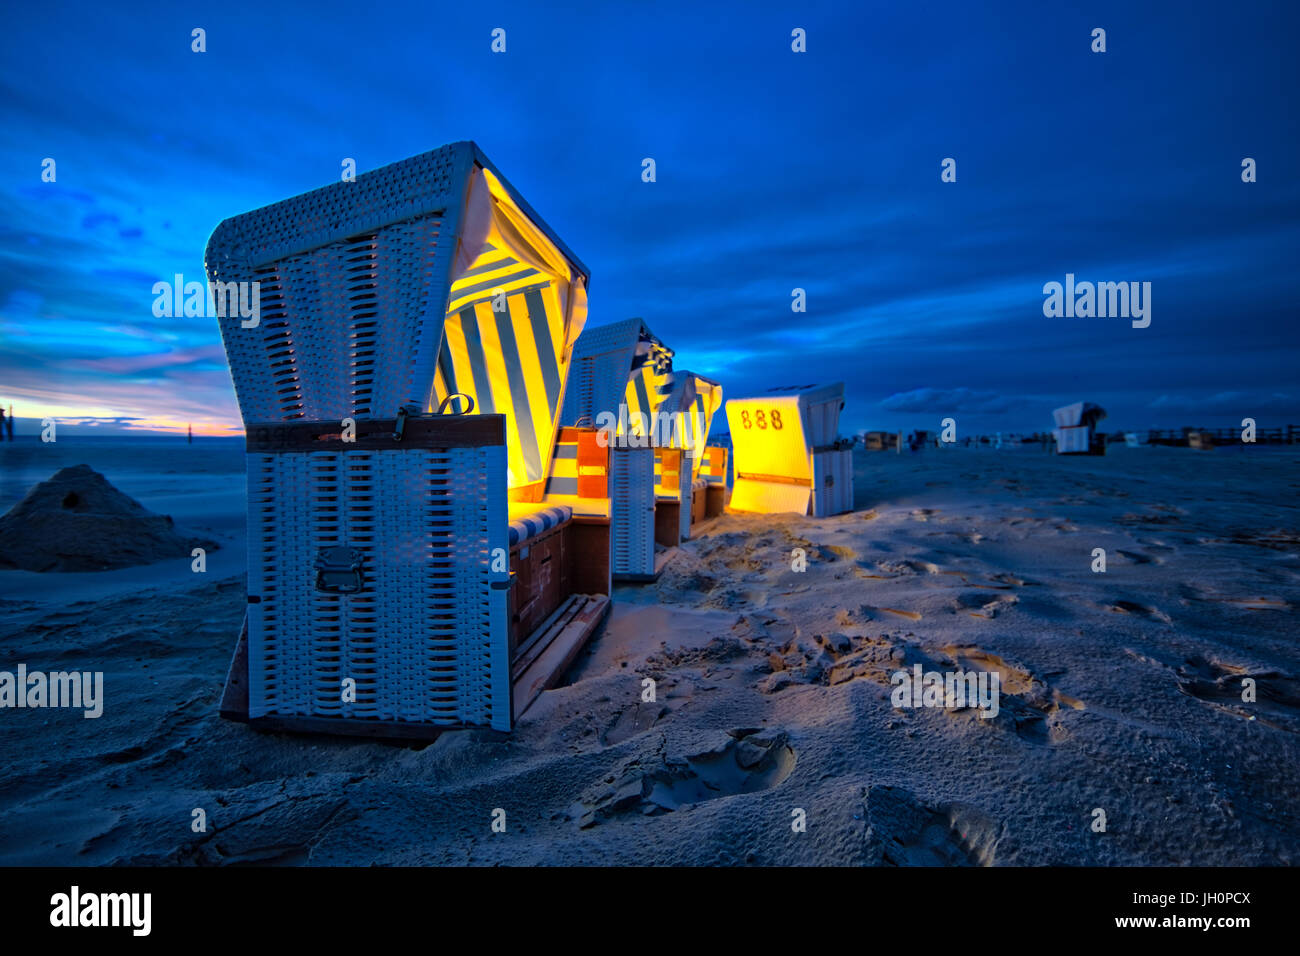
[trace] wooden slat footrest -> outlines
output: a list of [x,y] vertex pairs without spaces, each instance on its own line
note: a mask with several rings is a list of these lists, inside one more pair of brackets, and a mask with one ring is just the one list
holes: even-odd
[[514,720],[518,720],[543,691],[556,685],[603,620],[610,606],[610,598],[605,595],[575,595],[561,616],[553,620],[546,635],[533,646],[534,654],[514,679]]
[[220,716],[227,719],[247,723],[249,719],[248,650],[248,623],[246,614],[228,672],[219,707]]

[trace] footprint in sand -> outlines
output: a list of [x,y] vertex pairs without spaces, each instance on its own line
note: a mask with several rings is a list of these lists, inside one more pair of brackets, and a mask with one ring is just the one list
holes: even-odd
[[622,710],[601,736],[601,743],[608,746],[619,744],[649,730],[661,719],[669,713],[669,708],[663,704],[639,702]]
[[1267,548],[1273,550],[1293,552],[1300,543],[1300,532],[1284,529],[1273,529],[1260,531],[1246,530],[1235,531],[1232,535],[1230,543]]
[[910,559],[902,562],[903,566],[917,573],[923,573],[931,575],[935,575],[941,573],[941,569],[938,565],[928,561],[920,560]]
[[[1269,726],[1300,734],[1300,679],[1275,670],[1251,671],[1243,666],[1192,656],[1176,669],[1179,691],[1221,710],[1248,720],[1257,720]],[[1248,678],[1255,682],[1255,701],[1243,701],[1244,682]]]
[[1117,549],[1116,553],[1123,557],[1128,562],[1136,565],[1157,564],[1164,564],[1163,559],[1138,552]]
[[884,612],[914,621],[918,621],[922,619],[922,613],[900,609],[885,607],[877,607],[863,604],[862,607],[863,611],[874,617],[876,612]]
[[1225,604],[1251,611],[1283,611],[1288,610],[1292,607],[1286,600],[1276,597],[1251,597],[1229,596],[1206,592],[1202,592],[1196,596],[1201,600]]
[[795,542],[796,546],[804,547],[809,552],[814,552],[822,560],[830,562],[840,559],[851,561],[856,561],[859,557],[858,552],[848,547],[837,545],[818,546],[811,543]]
[[1119,524],[1129,526],[1168,525],[1180,523],[1181,519],[1178,514],[1144,514],[1128,512],[1115,519]]
[[950,673],[954,671],[997,674],[999,686],[999,712],[995,718],[976,717],[977,705],[944,712],[969,718],[979,727],[994,726],[1013,731],[1022,739],[1034,744],[1057,743],[1068,737],[1068,729],[1057,715],[1067,708],[1080,711],[1087,709],[1085,703],[1056,689],[1046,679],[972,644],[947,645],[932,657],[918,645],[886,637],[846,637],[851,647],[848,653],[838,655],[829,669],[829,685],[836,686],[861,677],[889,689],[893,674],[919,664],[924,672]]
[[1014,588],[1028,586],[1035,586],[1036,582],[1029,581],[1008,573],[996,573],[982,576],[972,572],[961,572],[952,571],[941,573],[957,575],[967,587],[994,590],[1010,590]]
[[655,756],[649,766],[636,759],[625,765],[621,773],[612,775],[569,808],[569,816],[583,828],[620,815],[635,813],[647,816],[656,816],[676,811],[684,807],[724,797],[757,792],[778,786],[792,773],[796,762],[796,754],[783,730],[743,728],[727,731],[728,738],[710,751],[683,757]]
[[1118,613],[1124,613],[1136,615],[1167,624],[1172,624],[1171,619],[1168,615],[1156,608],[1127,600],[1117,600],[1114,604],[1107,606],[1109,610]]
[[920,559],[906,559],[897,561],[891,561],[879,560],[874,563],[874,568],[881,574],[874,574],[858,570],[859,577],[878,579],[890,579],[902,576],[922,574],[926,575],[957,574],[958,572],[942,570],[940,566],[934,563]]
[[954,607],[954,613],[965,613],[971,616],[988,620],[994,619],[1002,611],[1020,602],[1018,597],[1008,594],[1000,594],[991,601],[986,593],[962,593],[957,597]]
[[1258,598],[1234,599],[1221,599],[1226,603],[1230,603],[1248,610],[1287,610],[1291,607],[1289,603],[1279,598],[1270,598],[1260,597]]
[[1167,553],[1174,553],[1178,548],[1168,544],[1162,540],[1154,538],[1137,538],[1135,543],[1149,550]]
[[834,647],[835,659],[828,673],[828,682],[832,687],[861,677],[882,685],[889,685],[891,674],[920,662],[924,668],[930,668],[934,663],[913,645],[900,644],[886,636],[876,637],[855,637],[846,639],[849,645],[847,652],[841,647]]
[[1021,578],[1013,574],[1002,572],[989,575],[989,580],[993,582],[993,586],[1004,588],[1034,586],[1036,582]]
[[987,720],[980,718],[980,723],[995,723],[1009,719],[1019,737],[1034,743],[1056,743],[1068,736],[1068,731],[1056,716],[1065,706],[1075,710],[1086,710],[1086,705],[1082,701],[1058,691],[1043,678],[998,656],[972,645],[950,645],[942,650],[964,671],[981,671],[999,674],[1000,708],[998,717]]
[[998,849],[1006,834],[1006,827],[978,808],[957,804],[934,807],[925,804],[906,789],[877,785],[866,789],[863,812],[866,821],[867,861],[869,865],[918,866],[993,866]]

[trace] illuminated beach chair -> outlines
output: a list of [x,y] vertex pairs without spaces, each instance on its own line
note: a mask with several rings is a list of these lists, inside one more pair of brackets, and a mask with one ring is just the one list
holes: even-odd
[[246,324],[238,315],[218,320],[248,437],[248,614],[221,706],[222,714],[266,728],[423,738],[454,726],[508,730],[536,695],[556,681],[609,609],[608,501],[600,499],[600,456],[586,456],[591,480],[568,495],[547,495],[557,461],[582,439],[561,431],[559,417],[573,346],[585,322],[588,272],[476,147],[466,142],[445,147],[225,221],[212,233],[206,259],[210,283],[260,282],[260,322]]
[[[679,457],[661,456],[660,472],[662,476],[666,462],[669,479],[658,486],[657,493],[678,504],[678,533],[682,541],[691,538],[691,526],[705,519],[708,511],[709,479],[717,470],[719,453],[721,457],[721,483],[714,483],[715,513],[722,513],[720,494],[725,497],[726,449],[720,448],[708,449],[707,441],[715,413],[722,405],[722,387],[718,383],[690,371],[674,371],[671,386],[657,410],[661,421],[668,431],[668,448],[682,452]],[[672,477],[674,467],[678,469],[675,481]]]
[[[724,513],[727,500],[728,447],[707,445],[697,481],[703,483],[702,501],[697,505],[693,497],[693,522],[715,517]],[[695,517],[698,509],[700,517]]]
[[[659,576],[680,537],[678,513],[668,514],[657,507],[657,449],[653,447],[653,415],[672,386],[672,351],[637,317],[601,326],[586,328],[575,346],[569,387],[566,392],[562,421],[567,425],[603,426],[612,436],[609,464],[613,577],[619,580],[647,581]],[[665,529],[657,535],[656,528],[662,521]]]
[[1078,402],[1071,405],[1056,409],[1053,414],[1056,427],[1053,432],[1056,443],[1056,453],[1062,455],[1079,454],[1105,455],[1104,436],[1097,434],[1095,430],[1098,422],[1106,417],[1106,412],[1099,406],[1089,402]]
[[853,471],[851,443],[837,438],[839,415],[843,407],[843,383],[828,386],[811,385],[771,389],[757,397],[728,400],[725,406],[731,439],[735,479],[729,506],[730,511],[764,513],[791,512],[822,517],[853,510]]

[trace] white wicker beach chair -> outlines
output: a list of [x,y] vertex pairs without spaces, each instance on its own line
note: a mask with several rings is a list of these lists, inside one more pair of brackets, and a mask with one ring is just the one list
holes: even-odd
[[792,512],[824,517],[853,509],[853,472],[851,444],[837,438],[839,414],[843,407],[843,382],[827,386],[815,385],[775,388],[757,397],[728,400],[725,405],[731,439],[735,480],[728,510],[763,513]]
[[1077,402],[1054,410],[1053,415],[1056,427],[1053,431],[1057,453],[1062,455],[1075,454],[1105,454],[1105,440],[1100,440],[1095,431],[1097,423],[1106,417],[1106,411],[1092,402]]
[[[708,454],[707,441],[715,413],[722,405],[722,387],[716,382],[690,371],[674,371],[672,384],[657,410],[670,424],[669,447],[680,450],[684,456],[676,492],[680,505],[680,538],[689,540],[692,525],[705,517],[707,482],[701,473]],[[671,493],[673,489],[665,488],[660,493]]]
[[[665,551],[656,552],[656,449],[652,447],[653,424],[647,424],[650,434],[643,432],[638,416],[652,417],[672,385],[672,353],[638,317],[602,326],[586,328],[576,344],[562,418],[565,424],[599,426],[614,421],[610,462],[611,526],[615,580],[652,581],[666,563]],[[669,548],[677,543],[681,532],[661,535],[660,545]],[[645,443],[634,447],[629,439],[635,434],[646,439]],[[666,520],[662,510],[657,518]]]
[[596,531],[578,534],[573,505],[544,500],[560,432],[560,410],[574,342],[585,323],[588,271],[471,142],[445,147],[225,221],[216,228],[206,251],[210,283],[260,282],[261,321],[247,327],[238,314],[218,320],[248,436],[249,612],[221,711],[261,726],[340,733],[425,737],[447,727],[480,726],[506,731],[539,690],[555,680],[608,609],[608,517],[586,516]]

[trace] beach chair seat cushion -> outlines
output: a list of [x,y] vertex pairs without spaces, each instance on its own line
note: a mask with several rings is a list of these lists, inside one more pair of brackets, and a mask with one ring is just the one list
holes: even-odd
[[510,507],[509,542],[512,547],[560,526],[571,520],[573,515],[573,509],[566,505],[538,505],[519,503],[512,503]]

